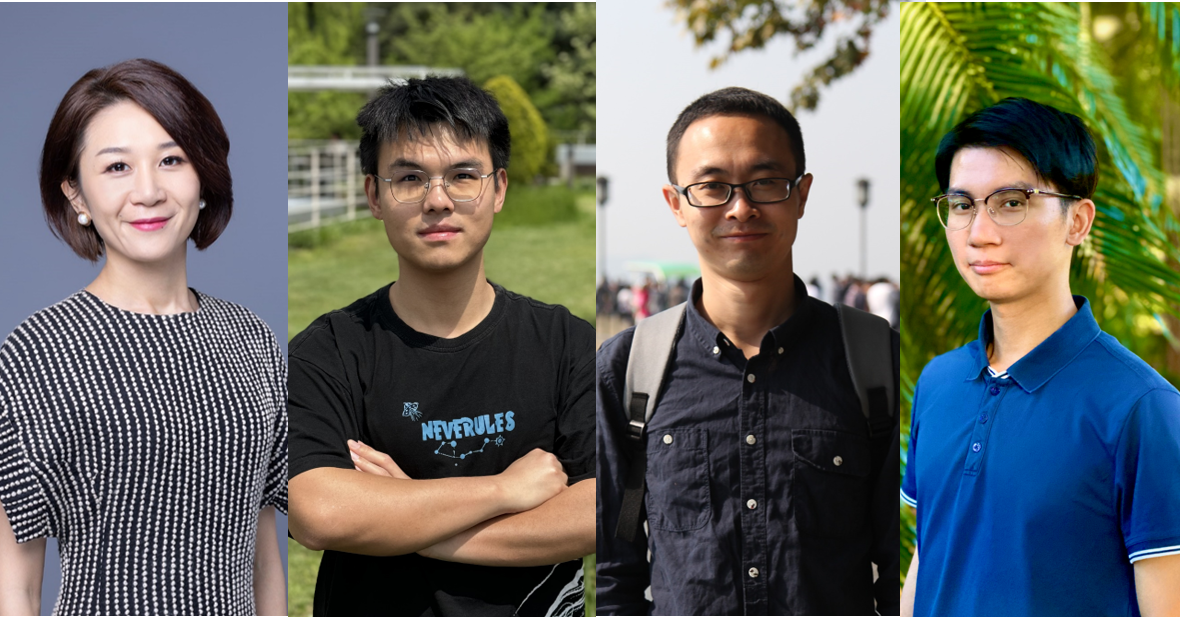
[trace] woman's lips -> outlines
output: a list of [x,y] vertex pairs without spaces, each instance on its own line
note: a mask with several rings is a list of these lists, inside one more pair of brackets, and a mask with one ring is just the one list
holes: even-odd
[[133,221],[129,223],[131,226],[138,230],[147,232],[154,231],[164,228],[169,219],[167,218],[151,218]]

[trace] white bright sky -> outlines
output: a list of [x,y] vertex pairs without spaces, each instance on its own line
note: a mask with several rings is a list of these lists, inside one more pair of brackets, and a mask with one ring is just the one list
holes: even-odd
[[[803,74],[824,59],[835,43],[830,31],[820,48],[795,58],[793,40],[780,36],[764,49],[739,53],[714,71],[708,68],[710,59],[724,48],[718,43],[699,49],[663,0],[598,3],[597,173],[611,179],[605,218],[599,208],[597,269],[601,270],[603,219],[607,234],[607,270],[612,279],[624,274],[626,261],[667,260],[697,263],[696,253],[685,230],[677,226],[660,193],[666,181],[664,143],[668,131],[680,111],[699,96],[727,86],[742,86],[768,94],[785,103]],[[884,275],[899,282],[900,223],[899,218],[899,9],[893,4],[891,15],[874,30],[870,57],[855,73],[822,90],[818,109],[797,114],[803,132],[808,171],[816,177],[794,247],[794,271],[806,280],[816,273],[826,285],[832,272],[858,273],[860,215],[855,180],[865,176],[872,182],[867,224],[869,276]]]

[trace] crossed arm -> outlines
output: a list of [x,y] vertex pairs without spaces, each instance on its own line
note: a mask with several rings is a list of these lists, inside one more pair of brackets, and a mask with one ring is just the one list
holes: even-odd
[[593,553],[595,540],[594,512],[595,480],[585,480],[566,488],[566,476],[555,456],[540,450],[532,451],[495,476],[412,481],[388,456],[360,443],[350,442],[357,470],[321,468],[302,473],[290,481],[292,537],[313,550],[329,549],[383,557],[417,552],[430,558],[481,565],[522,566],[558,563]]

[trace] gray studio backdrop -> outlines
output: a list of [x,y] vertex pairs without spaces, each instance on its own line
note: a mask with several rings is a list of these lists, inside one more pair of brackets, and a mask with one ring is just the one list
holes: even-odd
[[[48,231],[40,204],[38,174],[40,152],[52,114],[68,88],[88,70],[138,56],[166,63],[189,79],[215,106],[231,139],[230,162],[234,183],[235,208],[232,220],[221,238],[203,253],[189,247],[189,285],[213,296],[244,305],[266,320],[286,351],[287,288],[285,194],[286,164],[286,4],[0,4],[0,198],[0,338],[4,338],[29,315],[82,289],[101,269],[77,257]],[[56,543],[48,547],[42,613],[49,614],[58,595],[60,576]],[[279,516],[279,544],[286,564],[287,518]]]

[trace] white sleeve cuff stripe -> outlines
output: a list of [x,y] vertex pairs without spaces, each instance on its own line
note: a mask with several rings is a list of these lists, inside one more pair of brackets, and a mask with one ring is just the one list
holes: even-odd
[[902,490],[900,494],[901,499],[910,506],[917,507],[917,501],[909,496]]
[[1180,555],[1180,545],[1164,547],[1143,550],[1130,554],[1129,558],[1131,563],[1133,563],[1139,560],[1154,557],[1173,555]]

